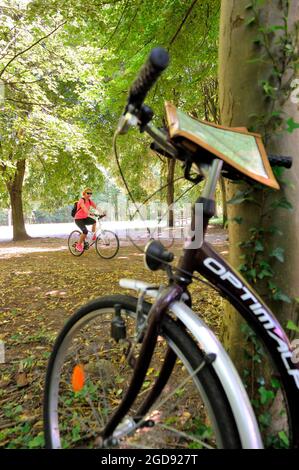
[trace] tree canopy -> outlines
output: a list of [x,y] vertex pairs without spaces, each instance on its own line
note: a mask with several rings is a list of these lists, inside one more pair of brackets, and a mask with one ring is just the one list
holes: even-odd
[[[17,169],[16,162],[22,160],[26,161],[23,190],[23,200],[29,202],[36,199],[49,209],[71,202],[87,182],[97,190],[101,190],[108,173],[116,186],[122,187],[111,150],[113,132],[126,101],[127,91],[152,47],[159,45],[168,48],[171,58],[171,65],[148,97],[148,101],[161,121],[164,100],[172,101],[198,116],[205,116],[203,85],[215,81],[217,73],[217,55],[219,0],[207,1],[142,1],[84,2],[38,1],[3,1],[1,8],[0,41],[2,48],[0,63],[0,76],[4,98],[0,120],[1,148],[0,158],[1,178],[1,200],[4,207],[9,204],[8,187]],[[166,163],[154,158],[148,149],[148,142],[133,133],[121,146],[122,164],[125,169],[125,175],[137,198],[144,198],[162,182],[158,177],[155,182],[147,176],[153,172],[165,180],[167,172]]]

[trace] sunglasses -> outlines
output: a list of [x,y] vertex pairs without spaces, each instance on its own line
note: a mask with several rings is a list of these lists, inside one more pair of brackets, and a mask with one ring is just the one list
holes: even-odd
[[87,195],[92,195],[92,192],[86,192]]

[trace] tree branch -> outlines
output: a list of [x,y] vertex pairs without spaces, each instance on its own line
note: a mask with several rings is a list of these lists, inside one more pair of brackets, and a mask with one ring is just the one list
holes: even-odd
[[[33,84],[38,82],[41,81],[45,80],[45,77],[43,77],[36,80],[32,81],[18,81],[14,82],[6,81],[4,82],[8,85],[25,84]],[[49,76],[50,76],[50,74],[46,75]]]
[[132,56],[127,59],[127,62],[129,62],[137,55],[149,44],[156,38],[154,37],[151,38],[142,45]]
[[3,50],[1,54],[1,59],[3,59],[7,54],[7,52],[12,43],[16,40],[16,38],[20,35],[21,31],[18,31],[14,36],[8,43],[4,49]]
[[126,43],[127,39],[130,34],[132,26],[139,11],[140,7],[142,3],[142,0],[141,0],[137,6],[133,16],[128,26],[128,28],[126,36],[122,41],[122,42],[118,47],[116,50],[116,52],[117,52],[122,49],[124,44]]
[[106,42],[101,48],[104,49],[112,39],[116,33],[119,27],[129,2],[129,0],[126,0],[125,6],[124,7],[117,24],[114,30],[109,38]]
[[6,101],[10,101],[22,104],[30,105],[39,106],[51,109],[51,108],[55,107],[52,105],[52,106],[48,104],[44,103],[33,102],[29,102],[20,100],[16,100],[11,98],[5,98]]
[[67,22],[65,21],[61,23],[56,27],[56,28],[46,35],[40,38],[32,44],[26,48],[22,51],[19,52],[12,57],[4,67],[0,73],[0,79],[1,77],[9,66],[15,59],[21,55],[22,55],[30,50],[35,46],[50,36],[54,33],[62,26]]
[[47,172],[47,168],[44,161],[38,153],[37,156],[37,157],[41,164],[45,172]]
[[180,32],[188,17],[191,13],[194,7],[197,2],[197,0],[193,0],[192,4],[191,5],[188,9],[183,19],[176,32],[170,41],[169,46],[170,47],[175,41]]

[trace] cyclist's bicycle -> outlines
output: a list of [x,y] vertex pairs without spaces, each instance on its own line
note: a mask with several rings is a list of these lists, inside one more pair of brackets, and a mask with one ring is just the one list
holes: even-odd
[[[100,220],[102,216],[98,214],[93,214],[93,217],[98,219],[99,225],[96,232],[96,236],[95,240],[85,241],[84,244],[84,250],[80,252],[76,248],[80,238],[81,232],[77,230],[72,231],[68,238],[68,247],[71,254],[77,257],[80,256],[87,250],[94,245],[97,253],[99,256],[105,259],[111,259],[116,256],[119,250],[119,239],[117,235],[113,232],[109,230],[103,230],[100,224]],[[89,231],[88,236],[91,236],[92,232]]]
[[[224,297],[234,306],[264,343],[276,367],[284,395],[288,420],[288,437],[291,447],[299,447],[299,364],[292,361],[292,348],[284,331],[271,311],[237,272],[205,240],[199,246],[193,245],[196,231],[176,268],[172,266],[173,255],[158,241],[150,241],[145,250],[145,263],[150,270],[164,269],[170,282],[165,286],[151,285],[142,281],[123,279],[119,282],[123,288],[137,290],[138,296],[110,295],[95,300],[83,306],[69,319],[57,338],[48,364],[44,401],[44,427],[47,446],[53,448],[70,447],[133,448],[263,448],[259,428],[247,394],[235,368],[220,342],[199,316],[193,312],[189,287],[197,271]],[[233,179],[248,178],[248,174],[221,158],[211,149],[205,152],[192,142],[187,126],[179,138],[173,137],[171,121],[166,132],[158,129],[150,123],[153,113],[143,102],[146,94],[168,63],[168,55],[162,48],[155,49],[131,88],[126,110],[120,121],[117,133],[124,133],[133,125],[137,125],[151,136],[164,154],[183,161],[187,180],[193,164],[198,169],[198,182],[205,176],[206,184],[198,201],[203,207],[203,234],[215,210],[215,190],[220,174]],[[291,167],[290,157],[269,157],[271,164]],[[197,205],[195,205],[191,228],[196,229]]]

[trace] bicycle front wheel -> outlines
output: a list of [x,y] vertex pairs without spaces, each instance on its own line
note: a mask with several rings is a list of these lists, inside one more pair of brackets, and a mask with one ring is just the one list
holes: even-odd
[[76,246],[79,241],[80,235],[81,237],[81,232],[77,230],[73,230],[75,231],[72,231],[68,238],[68,248],[72,255],[77,256],[77,257],[82,255],[84,251],[85,250],[81,251],[81,252],[76,249]]
[[[107,422],[118,406],[126,391],[132,375],[132,356],[138,357],[140,343],[135,344],[134,339],[137,298],[121,295],[114,295],[93,301],[81,308],[70,318],[57,338],[48,365],[46,380],[44,402],[44,425],[46,446],[50,448],[90,448],[103,446],[101,439],[101,433]],[[142,388],[128,416],[119,425],[113,433],[114,440],[113,445],[122,448],[173,448],[186,449],[209,447],[240,448],[240,440],[230,406],[220,382],[211,365],[203,364],[204,356],[189,335],[171,317],[165,316],[152,361]],[[146,412],[142,422],[147,424],[134,426],[136,414],[148,393],[152,388],[162,364],[165,353],[169,348],[174,352],[177,358],[172,374],[161,394]],[[111,336],[111,321],[114,316],[116,304],[121,312],[126,328],[126,337],[117,343]],[[150,304],[144,303],[143,310],[149,312]]]
[[106,230],[105,230],[100,233],[96,240],[95,247],[98,254],[100,256],[105,259],[110,259],[114,257],[115,257],[119,250],[119,241],[118,237],[114,232]]

